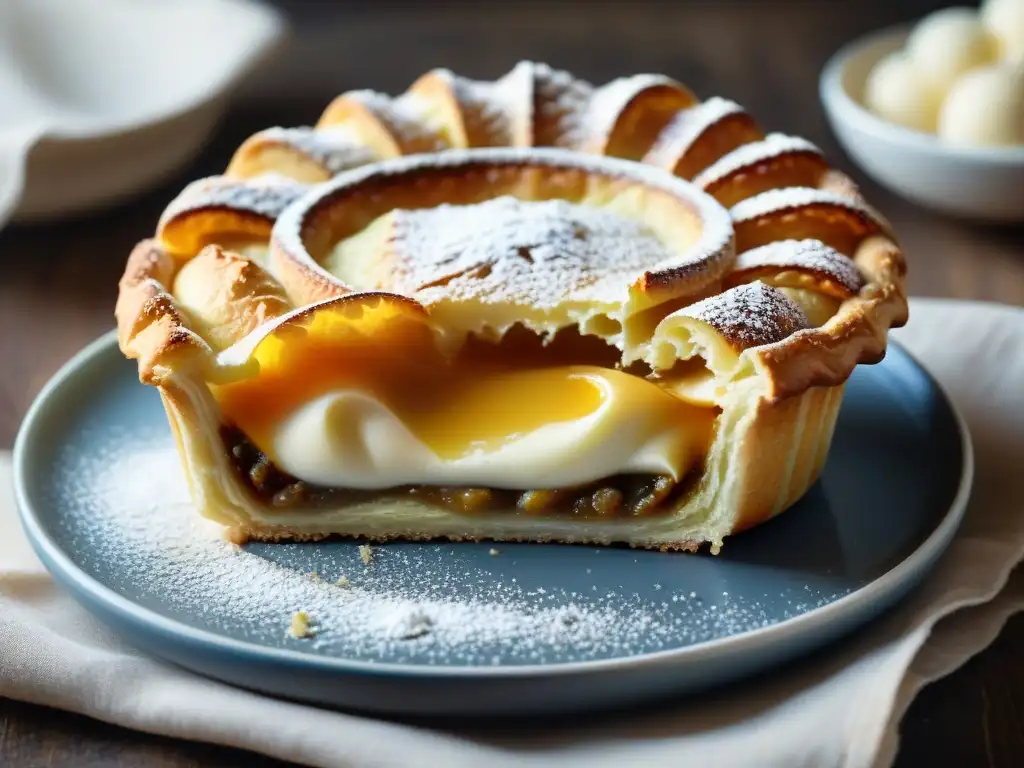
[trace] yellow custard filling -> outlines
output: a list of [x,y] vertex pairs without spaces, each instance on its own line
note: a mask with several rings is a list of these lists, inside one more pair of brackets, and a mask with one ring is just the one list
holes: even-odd
[[508,344],[467,343],[452,359],[442,354],[423,315],[384,301],[355,313],[344,305],[324,307],[281,326],[252,348],[249,376],[213,389],[226,418],[282,470],[306,482],[322,486],[367,489],[414,485],[526,489],[574,487],[624,473],[663,476],[679,481],[706,455],[717,413],[704,366],[688,366],[664,380],[655,380],[595,363],[593,349],[585,337],[563,338],[546,345],[512,333]]

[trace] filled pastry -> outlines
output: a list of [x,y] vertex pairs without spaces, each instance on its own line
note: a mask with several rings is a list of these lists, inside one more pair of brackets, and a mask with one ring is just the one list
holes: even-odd
[[441,69],[428,73],[398,98],[361,90],[337,97],[315,127],[271,128],[242,144],[223,176],[194,181],[167,207],[154,236],[135,247],[120,285],[117,313],[121,350],[138,362],[141,380],[160,389],[197,509],[239,540],[359,536],[375,540],[444,538],[606,543],[692,551],[767,520],[793,504],[817,478],[827,457],[845,382],[855,366],[883,358],[888,328],[905,323],[904,262],[889,225],[809,141],[763,131],[741,107],[722,98],[703,101],[672,79],[643,74],[598,87],[542,65],[523,62],[496,82],[471,81]]

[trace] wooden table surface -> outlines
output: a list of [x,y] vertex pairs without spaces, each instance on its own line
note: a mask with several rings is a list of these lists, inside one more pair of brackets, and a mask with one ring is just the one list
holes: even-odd
[[[910,19],[937,5],[929,2],[744,2],[498,3],[485,6],[455,3],[323,3],[312,0],[281,0],[293,22],[293,41],[274,69],[247,83],[213,141],[194,162],[160,187],[112,209],[68,221],[7,228],[0,236],[0,448],[10,448],[20,420],[39,388],[69,355],[111,326],[117,279],[131,245],[152,231],[162,207],[188,179],[222,170],[236,145],[249,134],[271,124],[310,124],[333,94],[361,86],[398,93],[422,71],[440,64],[475,77],[496,77],[521,58],[545,61],[597,82],[630,72],[661,71],[691,85],[700,95],[723,94],[747,106],[767,128],[803,135],[818,143],[837,166],[853,174],[870,198],[894,223],[909,258],[911,294],[989,300],[1024,306],[1024,229],[986,227],[942,218],[894,197],[866,179],[839,150],[827,127],[817,98],[817,78],[824,61],[843,42],[875,28]],[[925,689],[904,720],[900,765],[1024,766],[1024,616],[1011,620],[996,643],[953,675]],[[280,766],[285,764],[240,752],[158,738],[39,707],[0,699],[0,766],[18,766]]]

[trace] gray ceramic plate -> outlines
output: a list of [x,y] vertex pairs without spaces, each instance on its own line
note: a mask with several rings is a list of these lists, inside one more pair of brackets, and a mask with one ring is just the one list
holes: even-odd
[[[238,551],[204,528],[190,508],[158,394],[138,383],[134,365],[122,358],[111,335],[80,352],[44,389],[25,421],[15,449],[16,491],[26,531],[46,566],[85,607],[141,648],[203,674],[269,693],[323,704],[398,714],[452,716],[555,713],[607,707],[688,692],[757,672],[826,643],[881,613],[914,586],[943,552],[963,515],[972,476],[971,448],[964,425],[935,381],[897,345],[881,365],[859,368],[851,378],[824,476],[793,509],[766,525],[730,539],[718,557],[575,546],[407,543],[374,547],[365,566],[356,542],[254,545]],[[297,640],[287,633],[293,612],[308,611],[316,634]]]

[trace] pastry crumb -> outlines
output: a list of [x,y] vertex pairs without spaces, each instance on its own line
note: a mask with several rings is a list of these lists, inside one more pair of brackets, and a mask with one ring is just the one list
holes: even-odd
[[492,556],[498,556],[500,553],[498,549],[493,547],[489,550],[489,554]]
[[369,565],[372,557],[373,551],[370,545],[363,544],[365,545],[360,545],[358,549],[360,558],[365,566]]
[[340,587],[348,587],[351,583],[347,576],[343,575],[337,580],[336,585]]
[[236,546],[241,546],[248,543],[249,537],[245,531],[237,527],[228,527],[223,532],[224,538],[230,543]]
[[310,637],[315,633],[311,625],[308,613],[300,610],[293,615],[289,629],[289,634],[296,639],[302,639]]

